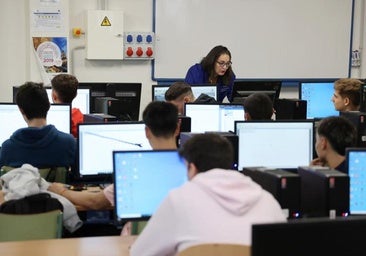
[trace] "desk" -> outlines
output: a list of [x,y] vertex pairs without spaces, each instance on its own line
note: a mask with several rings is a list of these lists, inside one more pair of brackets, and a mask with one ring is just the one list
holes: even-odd
[[1,256],[22,256],[26,255],[49,256],[49,255],[56,256],[98,256],[102,255],[115,256],[129,256],[129,247],[138,236],[104,236],[102,237],[94,237],[72,238],[60,239],[38,240],[26,241],[4,242],[0,242],[0,248]]

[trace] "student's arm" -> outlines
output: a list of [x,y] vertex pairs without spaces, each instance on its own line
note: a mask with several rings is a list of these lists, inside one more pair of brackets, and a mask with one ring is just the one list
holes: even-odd
[[66,188],[64,184],[58,183],[51,183],[47,190],[65,197],[75,205],[88,209],[93,210],[103,210],[111,208],[111,203],[107,199],[104,194],[102,190],[97,192],[79,191],[73,191]]

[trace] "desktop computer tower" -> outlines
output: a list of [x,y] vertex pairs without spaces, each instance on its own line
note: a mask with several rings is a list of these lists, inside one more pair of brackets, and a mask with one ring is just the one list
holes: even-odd
[[95,99],[95,108],[97,113],[102,113],[114,116],[116,117],[118,121],[132,121],[131,117],[128,113],[124,112],[124,104],[127,104],[118,99],[111,97],[99,97]]
[[[230,141],[233,146],[234,150],[234,158],[233,169],[237,170],[238,166],[238,137],[236,134],[228,132],[205,132],[208,133],[213,133],[218,134],[225,137]],[[185,142],[195,135],[200,133],[182,132],[180,134],[180,147],[182,144],[183,146]]]
[[357,133],[357,147],[366,147],[366,112],[356,111],[341,111],[339,116],[342,116],[346,118],[351,121],[354,125],[356,129]]
[[276,111],[276,118],[277,120],[292,119],[306,119],[307,109],[307,103],[305,100],[295,99],[277,99],[275,102],[274,107]]
[[263,167],[247,167],[240,171],[243,174],[250,177],[254,181],[260,185],[266,190],[272,194],[280,204],[288,218],[292,219],[301,217],[300,204],[301,195],[300,192],[300,179],[299,174],[280,169],[271,169]]
[[180,134],[183,132],[191,132],[191,117],[185,116],[180,116],[178,117],[180,124],[180,131],[177,137],[176,142],[178,147],[179,147],[181,139],[180,138]]
[[114,116],[102,113],[95,113],[93,114],[84,114],[84,123],[99,123],[114,122],[118,121],[116,117]]
[[348,175],[331,168],[314,166],[307,166],[303,167],[299,167],[298,172],[301,182],[301,211],[305,217],[324,217],[347,216],[349,213],[349,188],[350,180]]

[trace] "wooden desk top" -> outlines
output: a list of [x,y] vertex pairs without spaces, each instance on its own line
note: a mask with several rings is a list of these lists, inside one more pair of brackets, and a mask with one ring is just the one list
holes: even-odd
[[41,240],[24,241],[4,242],[0,242],[0,251],[2,256],[22,256],[26,255],[49,256],[49,255],[56,256],[98,256],[102,255],[115,256],[129,256],[129,247],[138,236],[105,236],[103,237],[94,237],[72,238]]

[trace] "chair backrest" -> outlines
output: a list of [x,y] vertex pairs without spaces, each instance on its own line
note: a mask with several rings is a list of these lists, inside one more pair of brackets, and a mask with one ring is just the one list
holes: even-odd
[[0,213],[15,214],[30,214],[41,213],[56,210],[64,211],[63,206],[59,200],[51,197],[49,193],[39,193],[33,195],[27,196],[23,198],[10,200],[3,202],[0,206]]
[[[68,169],[64,167],[52,167],[50,168],[43,168],[39,169],[40,176],[49,182],[58,182],[66,184],[67,183],[68,173]],[[6,166],[2,166],[0,172],[0,176],[15,168],[16,167]]]
[[31,214],[8,214],[0,213],[0,242],[9,241],[36,240],[45,239],[53,239],[62,237],[62,212],[58,210],[43,213]]
[[250,246],[244,245],[234,244],[230,244],[222,243],[224,244],[216,243],[212,243],[207,244],[201,244],[190,247],[178,253],[178,256],[229,256],[227,255],[234,256],[250,256]]

